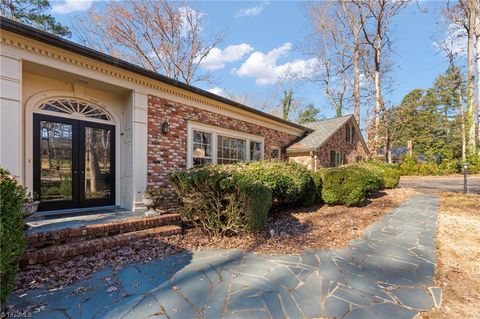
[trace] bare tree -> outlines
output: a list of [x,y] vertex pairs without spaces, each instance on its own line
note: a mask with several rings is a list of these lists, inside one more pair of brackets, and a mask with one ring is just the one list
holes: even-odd
[[204,41],[201,33],[202,29],[202,14],[184,3],[172,2],[165,0],[129,0],[127,1],[110,1],[102,5],[92,7],[85,18],[79,18],[75,26],[78,36],[83,44],[106,53],[132,62],[150,70],[161,73],[174,79],[189,83],[211,80],[210,74],[201,72],[200,65],[212,48],[219,44],[224,36],[219,35],[209,41]]
[[477,80],[476,78],[477,84],[477,141],[478,155],[480,155],[480,1],[476,1],[476,6],[475,10],[476,14],[475,28],[474,28],[476,48],[476,60]]
[[454,42],[457,40],[453,37],[448,37],[441,41],[436,41],[435,43],[436,45],[448,59],[450,68],[455,71],[453,75],[455,76],[454,80],[455,84],[455,88],[456,96],[460,114],[460,128],[462,144],[462,161],[465,162],[466,161],[467,147],[466,126],[465,119],[464,100],[464,96],[462,88],[463,86],[463,82],[462,75],[458,67],[456,62],[458,53],[455,48]]
[[348,48],[351,53],[350,58],[352,60],[354,77],[353,75],[353,91],[354,111],[354,115],[358,123],[360,123],[360,68],[361,56],[364,52],[363,47],[363,42],[361,35],[366,19],[368,16],[368,12],[365,12],[365,7],[363,4],[363,0],[359,0],[345,1],[343,0],[339,2],[342,8],[341,15],[343,17],[349,30],[350,42],[344,42],[346,47]]
[[459,36],[467,37],[467,97],[467,109],[465,113],[465,124],[467,132],[467,154],[472,155],[476,153],[476,143],[475,104],[475,71],[474,50],[474,46],[476,34],[476,9],[477,5],[476,0],[459,0],[454,6],[450,6],[450,2],[447,2],[447,7],[443,14],[449,19],[450,23],[462,27],[465,32]]
[[384,105],[385,104],[382,91],[383,75],[383,54],[386,49],[390,48],[391,44],[390,35],[393,18],[408,4],[409,0],[400,0],[396,1],[384,0],[365,0],[363,3],[367,11],[368,15],[362,29],[365,41],[371,50],[373,59],[372,64],[372,71],[374,81],[375,101],[374,116],[373,139],[371,142],[372,150],[375,154],[380,146],[380,140],[381,118],[385,108]]
[[293,92],[292,88],[287,90],[283,91],[283,95],[281,99],[281,102],[282,118],[287,121],[292,110],[293,104],[292,105],[293,99]]
[[[318,76],[313,79],[322,83],[327,96],[335,110],[337,116],[341,116],[344,110],[349,107],[353,99],[354,112],[356,119],[360,120],[360,67],[363,41],[361,34],[367,15],[362,4],[364,0],[342,1],[329,1],[311,3],[306,6],[307,12],[313,27],[312,33],[307,39],[307,53],[317,57]],[[359,13],[363,10],[364,14]]]

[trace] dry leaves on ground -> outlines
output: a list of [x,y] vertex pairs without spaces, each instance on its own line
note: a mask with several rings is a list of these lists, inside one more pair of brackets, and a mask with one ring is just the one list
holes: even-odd
[[480,199],[480,195],[470,195],[447,193],[441,193],[440,198],[440,210],[437,228],[437,257],[436,280],[438,286],[442,288],[443,299],[441,308],[427,313],[423,313],[421,317],[430,319],[437,318],[480,318]]
[[[88,277],[94,272],[107,267],[117,268],[124,264],[146,262],[153,259],[165,257],[179,252],[209,249],[234,248],[260,253],[277,254],[299,253],[304,250],[313,249],[340,248],[346,246],[349,240],[357,238],[363,234],[363,230],[369,225],[379,221],[385,213],[417,193],[410,189],[400,188],[391,190],[385,190],[368,200],[367,204],[362,207],[326,206],[327,205],[273,212],[266,224],[263,231],[253,234],[249,234],[231,237],[213,237],[195,229],[188,229],[181,235],[166,237],[157,237],[137,241],[127,246],[114,249],[108,249],[91,256],[79,256],[60,264],[44,266],[40,265],[20,273],[17,279],[17,292],[46,286],[50,288],[59,288]],[[274,236],[269,235],[272,228],[275,232]]]

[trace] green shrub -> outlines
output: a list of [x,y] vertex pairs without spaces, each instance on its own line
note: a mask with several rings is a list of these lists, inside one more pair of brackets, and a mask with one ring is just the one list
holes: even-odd
[[[467,170],[468,174],[480,174],[480,156],[476,155],[478,156],[473,156],[468,159],[469,165]],[[463,172],[462,164],[460,164],[460,172],[464,173]]]
[[401,162],[400,167],[401,175],[407,176],[418,175],[418,171],[417,162],[416,158],[413,156],[408,156]]
[[24,229],[25,226],[21,211],[22,206],[26,200],[26,191],[8,171],[0,167],[0,257],[0,303],[4,302],[13,288],[15,283],[15,278],[18,271],[18,262],[24,251],[26,245],[26,241]]
[[243,177],[243,173],[233,165],[209,165],[204,167],[191,169],[186,171],[173,174],[170,178],[181,207],[181,214],[183,218],[206,230],[212,234],[229,234],[260,230],[265,222],[272,202],[272,192],[260,183],[256,182],[250,182]]
[[418,165],[418,173],[417,175],[425,176],[434,175],[439,175],[438,168],[437,170],[437,165],[434,163],[426,162],[428,163],[422,163]]
[[316,189],[315,196],[315,203],[320,203],[323,201],[322,198],[322,188],[323,182],[322,180],[324,171],[322,170],[320,170],[312,174],[312,177],[315,184]]
[[375,161],[367,161],[369,162],[364,162],[353,164],[366,169],[369,170],[379,178],[381,179],[382,183],[380,188],[392,189],[398,186],[400,180],[401,174],[399,168],[397,164],[391,164]]
[[449,175],[462,173],[462,165],[460,161],[456,160],[444,160],[438,165],[437,169],[437,173],[440,175]]
[[369,170],[361,167],[351,165],[338,168],[330,169],[326,170],[323,174],[322,198],[325,203],[330,204],[340,204],[348,206],[353,206],[362,203],[366,196],[366,195],[379,189],[382,184],[382,180],[376,175]]
[[241,172],[242,177],[245,181],[250,183],[254,182],[258,182],[272,191],[273,201],[274,205],[287,204],[297,204],[305,206],[309,206],[315,202],[317,190],[317,185],[312,176],[312,172],[302,165],[294,162],[266,161],[259,161],[255,162],[234,164],[234,168]]

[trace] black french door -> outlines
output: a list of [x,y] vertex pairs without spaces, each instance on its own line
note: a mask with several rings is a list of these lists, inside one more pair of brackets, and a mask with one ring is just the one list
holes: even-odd
[[40,114],[33,114],[33,184],[34,192],[38,194],[40,201],[39,210],[49,210],[113,205],[115,201],[115,127],[111,125],[51,116]]

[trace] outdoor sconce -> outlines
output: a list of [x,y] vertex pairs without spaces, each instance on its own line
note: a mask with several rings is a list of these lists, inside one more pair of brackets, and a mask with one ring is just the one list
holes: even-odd
[[162,133],[165,134],[169,133],[170,129],[169,123],[166,121],[165,120],[162,124],[161,129]]

